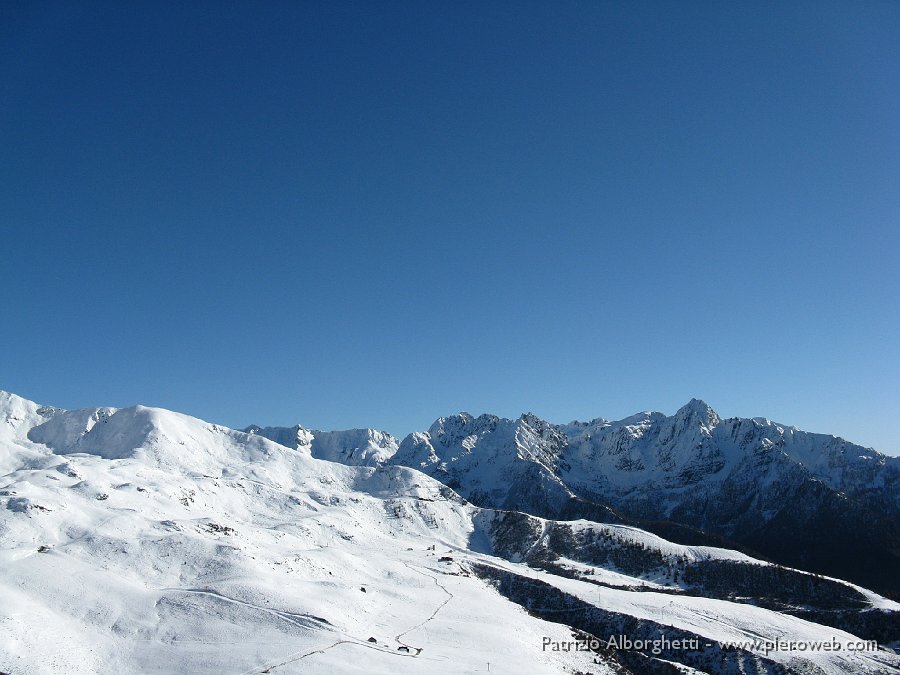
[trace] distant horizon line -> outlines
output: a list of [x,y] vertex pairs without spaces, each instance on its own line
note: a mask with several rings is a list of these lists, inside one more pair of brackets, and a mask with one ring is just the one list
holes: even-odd
[[216,424],[242,433],[253,427],[260,429],[289,429],[298,427],[308,431],[325,433],[370,430],[388,434],[393,438],[400,441],[412,434],[425,432],[439,420],[462,415],[466,415],[475,420],[481,417],[488,416],[507,421],[514,421],[530,415],[555,426],[560,427],[578,423],[587,424],[603,422],[611,424],[622,422],[631,418],[643,415],[661,415],[667,418],[675,417],[679,412],[695,403],[705,405],[722,421],[733,419],[743,419],[764,422],[814,435],[827,436],[871,450],[888,457],[899,457],[872,446],[866,446],[841,436],[831,433],[805,430],[795,425],[777,421],[767,416],[744,417],[739,415],[722,417],[715,408],[703,399],[694,397],[671,414],[656,410],[645,409],[618,419],[595,417],[589,420],[572,419],[566,422],[554,422],[531,411],[522,412],[518,417],[506,417],[489,412],[485,412],[475,415],[464,410],[444,415],[438,415],[425,429],[415,429],[405,434],[396,434],[378,426],[356,426],[328,429],[309,426],[299,422],[292,424],[258,424],[254,422],[243,426],[234,426],[220,422],[215,422],[188,412],[159,405],[147,405],[139,402],[126,406],[115,406],[107,405],[66,408],[33,400],[6,389],[0,389],[0,395],[7,394],[40,406],[66,411],[84,410],[108,408],[118,411],[137,407],[154,408],[194,418],[209,424]]

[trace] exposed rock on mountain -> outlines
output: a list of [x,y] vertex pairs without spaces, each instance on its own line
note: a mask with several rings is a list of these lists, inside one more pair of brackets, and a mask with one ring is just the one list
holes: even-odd
[[723,419],[705,402],[694,399],[671,416],[648,411],[614,422],[601,419],[556,426],[529,414],[513,421],[486,415],[476,418],[464,413],[439,420],[427,432],[411,434],[389,462],[414,467],[448,484],[479,506],[519,510],[542,517],[567,519],[583,517],[600,522],[632,522],[678,537],[678,525],[717,535],[783,563],[868,584],[892,595],[900,594],[900,460],[831,436],[810,433],[763,419]]

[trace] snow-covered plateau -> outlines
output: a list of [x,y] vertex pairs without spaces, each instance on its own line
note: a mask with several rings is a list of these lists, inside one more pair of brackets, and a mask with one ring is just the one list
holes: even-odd
[[[299,427],[235,430],[167,410],[145,407],[60,410],[0,391],[0,672],[13,673],[897,673],[900,605],[859,585],[758,559],[750,554],[706,543],[677,542],[629,522],[617,509],[652,483],[667,518],[700,481],[666,482],[669,475],[683,476],[686,467],[745,467],[737,449],[712,458],[690,413],[682,428],[649,414],[623,423],[592,422],[555,427],[528,415],[517,421],[461,416],[441,419],[428,433],[414,434],[401,443],[379,431],[317,432]],[[860,469],[821,457],[804,443],[782,443],[838,489],[847,489]],[[663,459],[640,438],[696,434],[689,453]],[[755,436],[772,442],[802,432],[774,432],[760,420]],[[894,479],[874,468],[863,476],[869,483]],[[706,416],[709,437],[731,432]],[[591,492],[608,500],[577,511]],[[774,468],[753,481],[781,480]],[[622,647],[623,636],[644,646]]]

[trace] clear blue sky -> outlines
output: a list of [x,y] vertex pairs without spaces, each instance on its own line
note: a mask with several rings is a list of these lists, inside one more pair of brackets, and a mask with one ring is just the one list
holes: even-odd
[[299,423],[320,428],[376,426],[401,435],[457,410],[515,416],[527,409],[557,422],[655,409],[670,413],[696,395],[727,416],[764,416],[900,454],[900,8],[897,2],[592,2],[249,2],[5,3],[0,4],[0,259],[0,388],[62,407],[159,405],[232,426]]

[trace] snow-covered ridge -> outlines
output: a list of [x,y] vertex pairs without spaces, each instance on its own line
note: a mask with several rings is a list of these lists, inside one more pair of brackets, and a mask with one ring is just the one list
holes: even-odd
[[389,433],[369,428],[338,431],[307,430],[299,424],[292,427],[261,427],[253,425],[244,429],[245,432],[267,438],[286,447],[297,449],[305,448],[316,458],[356,466],[375,466],[389,460],[397,451],[400,442]]
[[671,416],[656,412],[639,413],[614,422],[602,418],[556,426],[529,413],[514,421],[487,414],[475,417],[467,413],[438,418],[427,432],[415,432],[404,439],[392,462],[426,469],[449,471],[459,479],[471,465],[489,460],[492,465],[531,460],[562,477],[569,485],[624,494],[639,487],[676,489],[711,480],[721,480],[732,470],[746,463],[758,465],[771,460],[788,462],[838,490],[876,488],[892,484],[893,474],[900,469],[900,460],[828,435],[811,433],[765,419],[721,418],[705,401],[693,399]]
[[828,435],[811,433],[767,420],[734,418],[723,420],[708,404],[695,398],[671,416],[655,412],[640,413],[615,422],[602,419],[556,426],[527,413],[515,421],[486,414],[476,417],[466,413],[438,418],[428,431],[409,434],[389,462],[415,467],[479,495],[493,495],[492,505],[501,506],[514,475],[528,469],[559,479],[575,493],[623,504],[644,500],[639,509],[648,509],[654,501],[652,517],[670,517],[680,503],[698,488],[717,490],[731,478],[742,473],[763,488],[793,471],[820,481],[835,490],[852,494],[875,490],[900,507],[900,460]]

